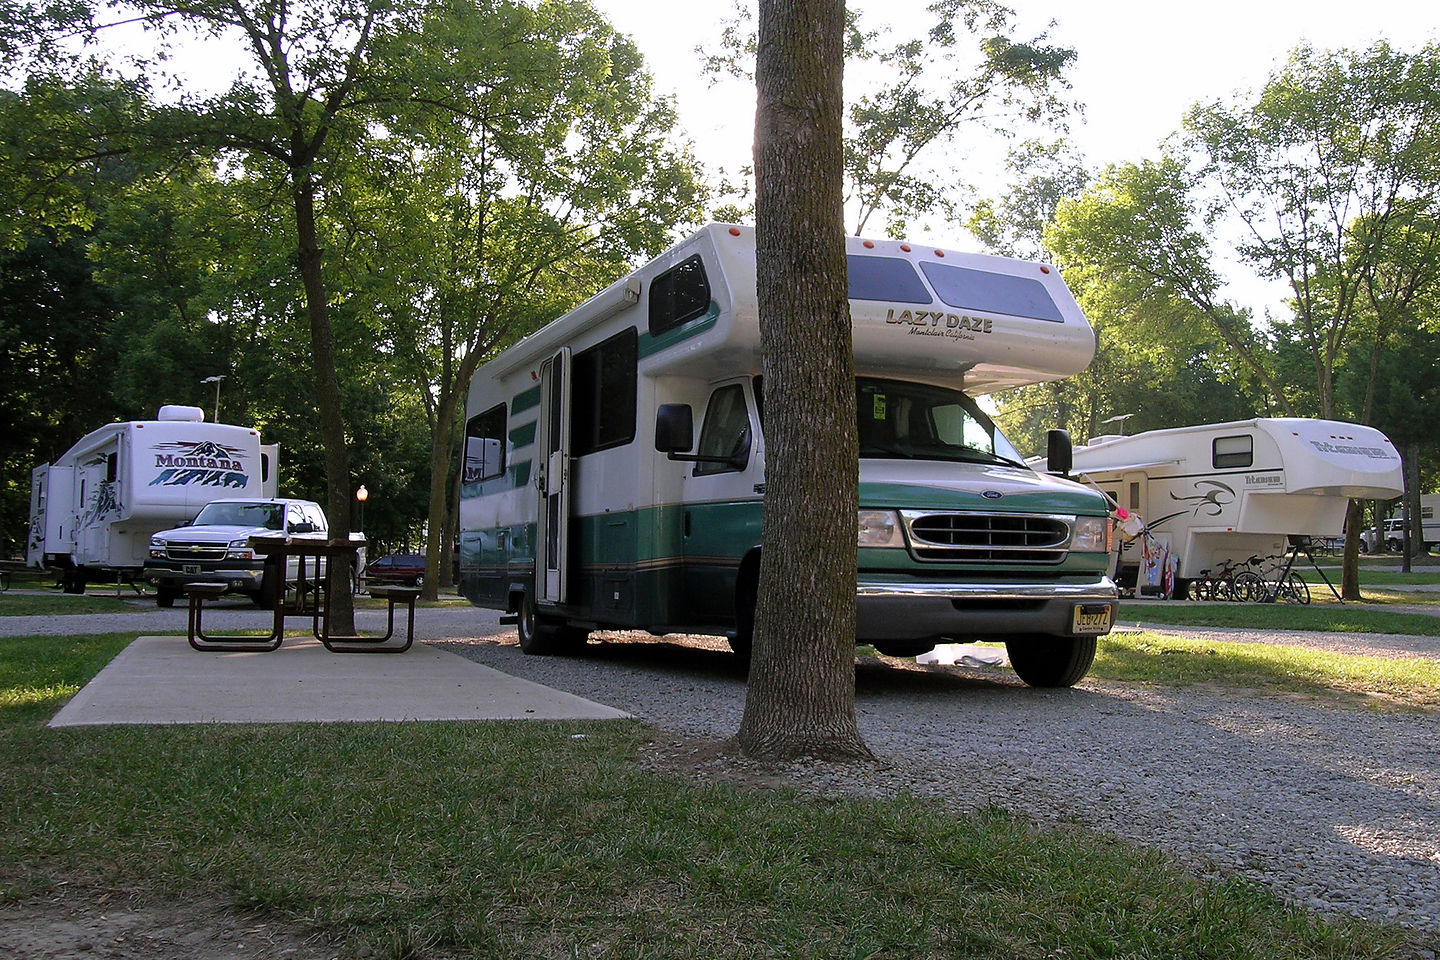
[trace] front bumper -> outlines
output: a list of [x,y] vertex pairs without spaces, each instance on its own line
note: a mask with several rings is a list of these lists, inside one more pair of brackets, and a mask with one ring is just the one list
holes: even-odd
[[184,563],[177,561],[146,561],[143,571],[143,578],[153,585],[178,589],[189,583],[202,582],[226,583],[232,592],[257,593],[261,590],[264,574],[264,561],[247,561]]
[[[1107,576],[1044,582],[940,583],[893,579],[867,579],[862,576],[857,589],[857,636],[860,641],[975,640],[1029,633],[1056,636],[1102,635],[1111,631],[1118,605],[1117,585]],[[1092,619],[1103,612],[1103,630],[1095,626],[1076,632],[1077,607],[1084,608]]]

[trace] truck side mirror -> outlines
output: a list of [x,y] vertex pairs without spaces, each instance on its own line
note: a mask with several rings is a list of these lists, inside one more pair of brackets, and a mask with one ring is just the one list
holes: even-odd
[[657,411],[655,435],[655,447],[656,451],[674,454],[689,451],[693,446],[693,414],[690,406],[686,404],[661,404]]
[[1050,473],[1068,477],[1073,465],[1073,448],[1070,436],[1067,430],[1061,429],[1052,429],[1047,431],[1047,469]]

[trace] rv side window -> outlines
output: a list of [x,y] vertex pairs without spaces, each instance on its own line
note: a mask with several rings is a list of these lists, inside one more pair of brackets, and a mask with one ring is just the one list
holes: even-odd
[[934,299],[907,259],[857,255],[847,255],[849,299],[930,304]]
[[947,305],[960,309],[1024,317],[1063,323],[1063,316],[1040,280],[923,261],[920,267],[940,297]]
[[1249,435],[1218,437],[1213,441],[1212,464],[1215,468],[1229,467],[1231,468],[1253,466],[1253,437]]
[[630,328],[573,357],[572,404],[572,454],[577,457],[632,442],[636,434],[637,404],[637,330]]
[[651,283],[649,307],[649,333],[657,335],[708,312],[711,300],[711,293],[701,256],[697,254],[688,258],[672,269],[656,277]]
[[503,403],[471,418],[467,421],[462,483],[475,483],[501,476],[504,472],[504,441],[506,425],[506,409]]
[[118,454],[113,452],[107,455],[106,462],[106,481],[112,483],[116,482],[118,475]]
[[751,446],[751,427],[743,390],[739,383],[718,389],[710,399],[700,437],[697,453],[702,456],[733,458],[737,465],[721,463],[697,463],[693,474],[700,476],[742,470],[747,465]]

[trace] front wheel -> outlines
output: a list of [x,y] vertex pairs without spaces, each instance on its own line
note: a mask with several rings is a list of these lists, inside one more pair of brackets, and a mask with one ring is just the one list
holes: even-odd
[[1085,676],[1093,662],[1097,647],[1096,636],[1070,637],[1035,635],[1006,640],[1006,650],[1012,667],[1021,680],[1030,686],[1054,688],[1072,686]]
[[1265,586],[1261,577],[1256,573],[1249,571],[1243,571],[1236,575],[1233,587],[1234,599],[1240,602],[1255,602],[1262,598],[1265,592]]
[[156,601],[157,607],[164,608],[172,608],[179,593],[175,588],[157,585],[156,590]]
[[524,594],[520,596],[517,622],[520,648],[528,655],[548,656],[573,654],[583,647],[589,634],[539,615],[529,594]]

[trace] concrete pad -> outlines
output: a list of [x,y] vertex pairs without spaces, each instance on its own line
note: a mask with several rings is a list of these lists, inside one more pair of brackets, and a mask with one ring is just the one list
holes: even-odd
[[401,654],[333,654],[312,638],[289,638],[274,652],[202,652],[193,650],[183,636],[142,636],[127,647],[55,715],[49,727],[115,724],[235,723],[523,719],[586,720],[627,718],[628,713],[480,665],[458,655],[419,643]]

